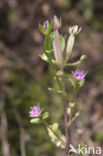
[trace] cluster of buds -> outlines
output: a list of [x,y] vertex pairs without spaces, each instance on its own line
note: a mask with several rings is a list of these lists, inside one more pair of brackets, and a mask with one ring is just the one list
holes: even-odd
[[[61,26],[61,19],[58,19],[55,15],[54,17],[54,21],[53,25],[54,33],[53,48],[54,55],[57,65],[64,66],[65,66],[65,65],[68,61],[70,58],[73,48],[75,40],[75,35],[77,35],[81,30],[81,28],[80,28],[76,25],[69,28],[69,31],[70,35],[67,41],[67,44],[65,44],[65,38],[59,34],[59,30],[58,30]],[[64,44],[64,46],[63,50],[61,46],[61,45]],[[65,47],[65,45],[66,45],[68,46]],[[65,48],[66,50],[64,53]],[[61,39],[62,38],[64,39]]]

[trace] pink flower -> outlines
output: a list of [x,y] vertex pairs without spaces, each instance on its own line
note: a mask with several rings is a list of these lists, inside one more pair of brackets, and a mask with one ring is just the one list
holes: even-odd
[[78,80],[83,80],[85,77],[84,70],[81,70],[80,72],[77,70],[76,70],[73,75],[74,78]]
[[33,118],[38,117],[41,115],[41,109],[39,105],[39,107],[35,106],[34,105],[31,111],[29,111],[30,118],[31,117],[35,117]]

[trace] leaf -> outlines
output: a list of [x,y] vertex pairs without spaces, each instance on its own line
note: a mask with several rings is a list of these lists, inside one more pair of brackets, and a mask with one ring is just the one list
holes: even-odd
[[72,114],[71,113],[71,108],[69,107],[68,106],[67,111],[68,115]]
[[71,108],[75,107],[75,103],[74,102],[70,102],[69,105]]
[[71,84],[74,89],[75,87],[75,83],[73,79],[71,78],[68,79]]
[[53,40],[55,36],[55,33],[53,32],[51,32],[49,36],[51,40]]
[[34,118],[30,120],[30,123],[39,123],[40,119],[38,118]]
[[57,141],[56,146],[57,144],[57,147],[61,146],[61,141]]
[[48,118],[49,114],[48,112],[45,112],[42,117],[44,118],[42,119],[44,119]]
[[52,41],[49,35],[46,35],[45,38],[44,43],[44,47],[45,53],[52,53],[53,50],[52,45]]
[[48,62],[48,58],[46,54],[44,52],[41,56],[40,54],[41,59],[47,62]]
[[75,117],[78,117],[80,114],[80,112],[77,112],[75,115]]
[[81,80],[78,82],[79,86],[79,87],[83,87],[85,83],[85,79]]
[[48,34],[51,32],[53,23],[50,23],[48,27]]
[[55,132],[58,128],[58,123],[55,123],[52,125],[52,128]]
[[[57,146],[62,148],[65,148],[64,144],[62,143],[62,141],[60,141],[57,136],[49,128],[46,129],[48,130],[48,134],[50,137],[52,142]],[[53,131],[56,131],[57,134],[64,141],[64,143],[66,143],[66,139],[65,136],[61,132],[60,130],[58,130],[58,123],[54,123],[53,125],[50,125],[50,126]],[[53,128],[54,127],[54,129]],[[54,130],[55,129],[55,130]]]

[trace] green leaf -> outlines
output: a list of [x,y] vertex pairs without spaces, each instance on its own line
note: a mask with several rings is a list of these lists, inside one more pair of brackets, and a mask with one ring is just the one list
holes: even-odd
[[63,52],[64,52],[65,46],[65,39],[61,34],[60,39],[62,51]]
[[77,112],[75,115],[75,117],[78,117],[80,114],[80,112]]
[[34,118],[30,120],[30,123],[39,123],[40,119],[38,118]]
[[[48,133],[48,134],[50,137],[52,142],[57,146],[62,147],[60,148],[65,148],[65,147],[55,134],[48,128],[47,127]],[[58,127],[58,123],[55,123],[52,125],[49,126],[51,127],[53,131],[56,131],[57,135],[64,141],[65,144],[66,140],[65,137],[61,132],[61,131],[57,129]],[[53,126],[54,124],[54,128],[53,130]],[[55,129],[56,130],[54,130],[54,129]]]
[[48,27],[48,31],[47,29],[49,35],[50,31],[51,33],[53,23],[50,23]]
[[47,62],[48,62],[48,58],[46,54],[44,52],[41,56],[40,54],[41,59]]
[[68,106],[67,111],[68,115],[72,114],[71,113],[71,108],[69,107]]
[[69,105],[72,109],[73,108],[75,107],[75,103],[74,102],[70,102]]
[[61,142],[62,141],[57,141],[56,143],[57,147],[60,147],[62,145]]
[[55,33],[53,32],[51,32],[49,36],[51,40],[53,40],[55,36]]
[[75,83],[74,79],[70,78],[68,79],[73,88],[75,88]]
[[52,49],[48,50],[46,50],[45,53],[48,54],[52,54],[50,53],[54,50]]
[[52,126],[52,128],[55,132],[57,130],[59,125],[57,124],[59,123],[54,123]]
[[51,53],[53,50],[52,45],[52,41],[49,35],[46,35],[45,37],[44,44],[44,48],[46,53]]
[[50,113],[46,112],[43,114],[43,119],[44,119],[48,118],[49,114]]
[[85,79],[78,81],[79,87],[83,87],[85,83]]

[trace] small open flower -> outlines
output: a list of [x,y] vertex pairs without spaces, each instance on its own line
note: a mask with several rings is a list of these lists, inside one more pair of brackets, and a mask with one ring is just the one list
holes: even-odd
[[34,105],[31,111],[29,111],[30,118],[31,117],[35,117],[33,118],[38,117],[41,115],[41,109],[39,105],[39,107],[35,106]]
[[77,70],[76,70],[73,75],[73,77],[77,80],[82,80],[86,77],[85,76],[84,70],[81,70],[80,72]]
[[46,28],[47,30],[49,22],[47,21],[45,21],[43,25],[45,30]]

